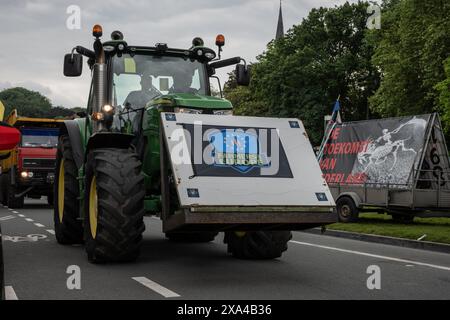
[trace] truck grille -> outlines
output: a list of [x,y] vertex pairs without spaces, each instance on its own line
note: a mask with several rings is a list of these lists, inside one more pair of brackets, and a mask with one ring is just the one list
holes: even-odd
[[28,169],[29,168],[46,168],[53,169],[55,166],[55,159],[51,159],[33,158],[24,158],[23,163],[23,167]]
[[48,172],[44,172],[36,171],[32,173],[34,173],[33,178],[31,178],[31,181],[37,183],[35,182],[44,183],[48,180],[47,179]]

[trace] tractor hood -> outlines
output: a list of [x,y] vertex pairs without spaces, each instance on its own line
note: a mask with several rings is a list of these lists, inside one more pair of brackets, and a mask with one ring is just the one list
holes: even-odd
[[231,102],[225,99],[210,96],[206,96],[197,94],[183,93],[178,93],[174,94],[169,94],[161,96],[154,100],[150,102],[150,105],[163,105],[177,107],[184,107],[204,109],[232,109],[232,105]]

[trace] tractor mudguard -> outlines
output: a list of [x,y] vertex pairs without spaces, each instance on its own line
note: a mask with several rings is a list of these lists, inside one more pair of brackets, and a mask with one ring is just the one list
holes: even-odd
[[84,162],[84,158],[85,156],[82,138],[82,130],[81,126],[86,124],[84,120],[83,123],[78,123],[81,121],[73,120],[66,120],[62,129],[61,130],[60,135],[67,133],[69,137],[71,143],[74,160],[78,170],[81,168]]
[[128,149],[130,146],[135,136],[130,134],[119,133],[111,132],[97,132],[90,137],[86,148],[86,152],[90,151],[89,150],[101,147],[102,148],[111,148]]

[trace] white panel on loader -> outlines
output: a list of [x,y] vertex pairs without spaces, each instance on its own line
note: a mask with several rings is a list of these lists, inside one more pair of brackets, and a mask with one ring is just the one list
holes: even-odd
[[336,205],[324,179],[302,122],[298,119],[189,114],[181,113],[161,113],[165,145],[169,151],[171,163],[180,201],[182,207],[201,206],[238,206],[303,207],[330,208]]

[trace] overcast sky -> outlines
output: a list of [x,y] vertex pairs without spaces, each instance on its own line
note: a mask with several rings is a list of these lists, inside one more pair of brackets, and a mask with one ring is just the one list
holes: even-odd
[[[104,39],[108,39],[111,32],[115,30],[121,30],[129,44],[150,46],[160,42],[165,42],[171,47],[190,48],[192,37],[199,36],[203,38],[206,45],[214,48],[215,35],[222,33],[226,36],[223,58],[239,55],[249,61],[255,61],[255,57],[264,51],[267,43],[275,36],[279,4],[279,0],[178,0],[115,0],[103,1],[81,0],[58,1],[20,0],[0,0],[0,89],[19,86],[38,91],[50,98],[52,104],[67,107],[86,106],[90,75],[86,68],[83,76],[79,78],[65,78],[62,74],[63,56],[77,44],[92,48],[91,27],[97,23],[103,25]],[[345,0],[283,0],[283,11],[285,32],[293,25],[301,22],[311,8],[323,6],[331,7],[342,4]],[[77,30],[70,30],[65,26],[70,14],[65,13],[70,5],[77,5],[81,10],[81,28]],[[220,71],[221,80],[226,80],[226,74],[232,67]]]

